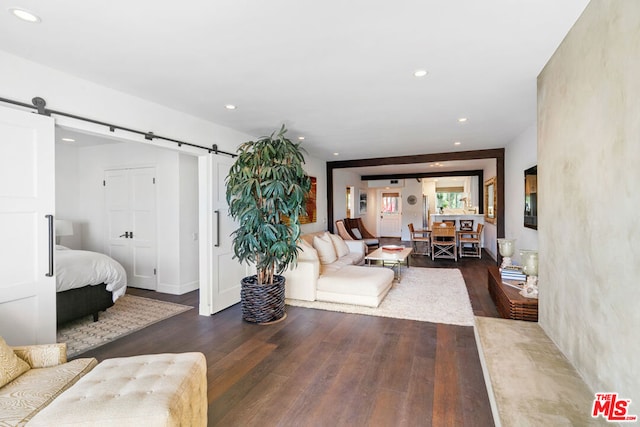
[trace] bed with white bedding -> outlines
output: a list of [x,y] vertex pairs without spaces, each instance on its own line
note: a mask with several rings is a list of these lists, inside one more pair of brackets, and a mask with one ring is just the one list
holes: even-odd
[[98,318],[98,313],[107,309],[126,291],[126,274],[124,268],[116,261],[106,255],[95,252],[69,249],[63,246],[56,246],[56,258],[57,310],[57,323],[59,324],[92,314],[95,322]]

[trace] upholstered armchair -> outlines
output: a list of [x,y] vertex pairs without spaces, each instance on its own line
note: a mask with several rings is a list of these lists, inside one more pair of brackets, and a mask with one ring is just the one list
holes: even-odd
[[[344,225],[345,232],[350,236],[350,240],[363,240],[367,247],[367,251],[378,248],[379,246],[379,239],[370,233],[364,226],[361,218],[345,218],[345,219],[336,221],[336,224],[341,221]],[[342,226],[337,225],[339,233]]]
[[[24,425],[62,393],[74,384],[97,365],[97,360],[93,358],[79,358],[67,363],[66,350],[66,343],[11,347],[0,337],[0,425]],[[57,421],[49,420],[50,425],[57,425]],[[11,375],[1,375],[3,372]]]

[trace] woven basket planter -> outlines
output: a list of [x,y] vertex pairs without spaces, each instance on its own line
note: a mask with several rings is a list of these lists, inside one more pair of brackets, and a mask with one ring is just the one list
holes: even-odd
[[258,285],[256,275],[242,278],[241,285],[241,300],[242,316],[245,321],[253,323],[268,323],[280,320],[285,316],[285,276],[274,276],[274,284],[268,284]]

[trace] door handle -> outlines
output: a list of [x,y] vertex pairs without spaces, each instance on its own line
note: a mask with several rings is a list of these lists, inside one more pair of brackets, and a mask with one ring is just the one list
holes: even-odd
[[214,246],[217,247],[221,246],[220,245],[220,212],[219,210],[215,210],[214,212],[216,215],[216,242]]
[[[123,234],[118,237],[123,237],[128,238],[130,237],[130,233],[128,231]],[[132,234],[131,232],[131,236],[132,238]]]
[[48,272],[44,275],[51,278],[54,274],[54,238],[53,215],[44,215],[48,222],[48,249],[49,253],[48,266]]

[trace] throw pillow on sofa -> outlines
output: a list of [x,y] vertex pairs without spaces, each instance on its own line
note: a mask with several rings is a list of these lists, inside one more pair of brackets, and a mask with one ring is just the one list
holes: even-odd
[[0,337],[0,387],[1,387],[7,384],[30,369],[30,366],[24,361],[18,357],[16,355],[13,351],[6,343],[2,337]]
[[337,258],[340,258],[350,253],[349,248],[342,238],[340,236],[332,234],[329,234],[330,239],[331,239],[333,244],[336,251]]
[[337,255],[332,241],[327,232],[321,236],[314,236],[313,241],[313,245],[317,252],[321,264],[331,264],[337,260]]
[[359,229],[357,228],[352,228],[351,231],[354,236],[357,240],[361,240],[363,239],[362,234],[361,234]]
[[316,250],[309,244],[305,240],[299,239],[297,246],[302,250],[298,252],[297,260],[301,261],[312,261],[318,259],[318,255]]

